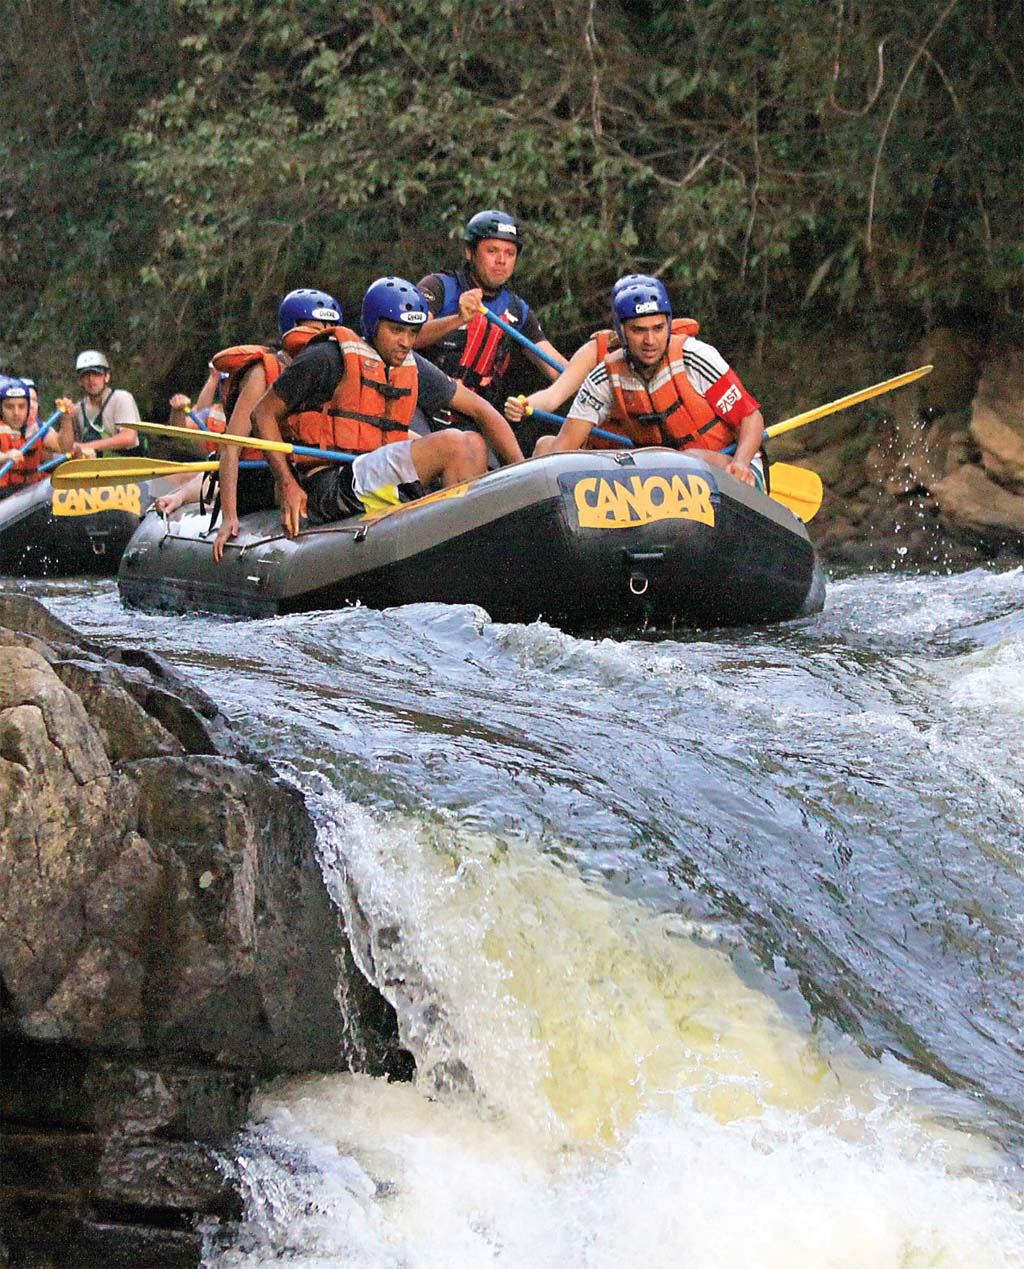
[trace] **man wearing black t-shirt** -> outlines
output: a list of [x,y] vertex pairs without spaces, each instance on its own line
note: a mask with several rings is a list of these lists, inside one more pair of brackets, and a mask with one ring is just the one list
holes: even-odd
[[[464,233],[465,268],[457,272],[441,272],[428,275],[418,284],[427,301],[431,316],[418,333],[415,346],[439,367],[499,408],[507,395],[506,382],[517,343],[480,312],[481,305],[510,324],[550,356],[566,361],[547,339],[534,312],[524,300],[507,286],[516,265],[522,232],[515,218],[498,210],[478,212],[469,220]],[[559,372],[526,350],[524,354],[548,378],[553,380]]]
[[[296,536],[303,516],[315,524],[345,518],[421,496],[423,487],[439,480],[445,488],[483,474],[487,467],[486,447],[478,435],[447,428],[434,434],[382,444],[358,455],[353,463],[332,463],[293,472],[283,453],[267,452],[276,479],[284,526],[289,536]],[[413,369],[418,403],[429,416],[452,407],[473,419],[504,463],[522,462],[523,455],[507,422],[490,404],[411,351],[416,334],[426,317],[426,303],[415,287],[401,278],[382,278],[370,287],[363,302],[364,354],[375,352],[389,372],[403,366],[406,380]],[[341,385],[350,365],[337,339],[330,338],[307,347],[265,393],[253,412],[254,425],[262,438],[280,442],[282,425],[292,416],[323,411]],[[382,395],[376,415],[385,424],[387,395]],[[385,385],[387,393],[400,393]]]

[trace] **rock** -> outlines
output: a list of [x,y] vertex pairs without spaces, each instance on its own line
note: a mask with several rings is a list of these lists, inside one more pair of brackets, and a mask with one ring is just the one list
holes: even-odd
[[931,493],[938,503],[944,516],[958,525],[982,532],[996,539],[1015,539],[1019,541],[1024,533],[1024,497],[1003,488],[990,479],[982,468],[974,465],[964,465],[931,487]]
[[[1020,526],[1020,499],[1024,492],[1024,350],[1004,344],[987,348],[974,330],[945,327],[932,332],[910,350],[907,368],[933,363],[932,374],[878,402],[886,412],[861,435],[849,432],[845,441],[818,442],[812,463],[826,485],[826,496],[813,535],[825,560],[832,565],[965,566],[997,557],[1009,561],[1024,556],[1024,538]],[[870,507],[868,516],[851,504]]]
[[970,435],[981,451],[981,460],[986,473],[998,484],[1006,486],[1014,493],[1024,493],[1024,350],[1012,348],[999,348],[987,363],[972,404]]
[[358,970],[317,861],[314,828],[300,793],[247,756],[213,703],[149,653],[105,654],[24,596],[0,595],[0,934],[0,1109],[10,1146],[0,1187],[0,1216],[14,1262],[44,1266],[197,1265],[201,1248],[196,1221],[236,1221],[242,1207],[238,1183],[225,1172],[219,1149],[244,1120],[255,1081],[278,1072],[341,1069],[409,1075],[411,1058],[399,1047],[395,1013]]
[[950,327],[939,327],[928,334],[912,348],[907,361],[908,370],[927,364],[934,366],[932,372],[906,390],[910,400],[903,399],[903,410],[909,405],[912,412],[943,414],[963,412],[969,408],[979,377],[986,350],[984,344],[970,332]]

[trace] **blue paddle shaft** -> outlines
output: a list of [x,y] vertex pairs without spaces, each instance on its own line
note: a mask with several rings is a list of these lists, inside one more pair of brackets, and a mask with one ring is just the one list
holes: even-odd
[[[42,439],[46,433],[50,431],[62,414],[60,409],[53,414],[21,448],[21,452],[24,454]],[[0,468],[0,479],[14,466],[14,459],[9,459]]]
[[[598,428],[593,428],[591,434],[599,438],[616,442],[628,447],[633,447],[635,443],[628,438],[619,434]],[[562,416],[528,406],[528,414],[543,421],[557,423],[560,427],[567,420]]]
[[481,310],[485,315],[487,319],[495,324],[551,367],[560,372],[564,371],[566,367],[539,347],[514,327],[488,309],[482,307]]

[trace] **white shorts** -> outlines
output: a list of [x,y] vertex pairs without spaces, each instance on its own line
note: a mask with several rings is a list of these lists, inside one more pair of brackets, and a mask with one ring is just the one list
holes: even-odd
[[357,457],[352,464],[352,490],[369,512],[400,504],[399,486],[415,483],[420,479],[411,455],[412,440],[391,443]]

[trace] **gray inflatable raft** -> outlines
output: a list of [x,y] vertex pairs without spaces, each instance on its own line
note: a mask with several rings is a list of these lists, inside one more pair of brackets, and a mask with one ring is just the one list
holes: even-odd
[[152,512],[143,520],[124,553],[119,573],[120,594],[127,604],[180,612],[201,610],[250,617],[359,604],[380,607],[428,601],[479,605],[498,621],[545,620],[568,630],[594,630],[681,623],[701,627],[781,621],[822,609],[825,583],[805,527],[786,507],[701,461],[674,450],[654,449],[579,452],[529,460],[388,512],[306,529],[293,541],[283,535],[276,510],[244,516],[239,536],[219,566],[213,561],[210,515],[188,507],[168,521]]

